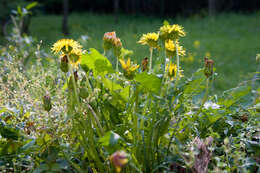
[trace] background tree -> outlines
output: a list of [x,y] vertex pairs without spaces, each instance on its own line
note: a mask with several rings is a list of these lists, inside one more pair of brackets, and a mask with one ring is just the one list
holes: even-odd
[[119,7],[119,0],[114,0],[114,13],[115,19],[115,23],[118,23],[118,19]]
[[208,12],[210,16],[211,16],[215,15],[216,11],[216,1],[214,0],[208,0]]
[[63,0],[63,18],[62,27],[62,31],[64,35],[69,35],[68,18],[68,16],[69,8],[68,10],[69,6],[69,0]]

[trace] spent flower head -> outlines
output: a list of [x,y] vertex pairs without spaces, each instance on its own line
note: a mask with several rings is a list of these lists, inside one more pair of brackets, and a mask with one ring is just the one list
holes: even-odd
[[159,33],[146,33],[148,34],[143,34],[139,41],[137,42],[143,45],[147,45],[152,48],[157,48],[159,47],[158,42],[159,37]]
[[168,25],[165,25],[161,27],[160,28],[160,37],[163,41],[171,39],[169,40],[177,40],[181,37],[183,37],[187,34],[184,32],[184,28],[181,26],[176,24],[172,25],[166,24]]
[[115,168],[117,173],[120,173],[122,169],[128,162],[128,158],[126,152],[122,151],[116,151],[116,152],[112,154],[109,158],[110,162],[111,161]]
[[127,61],[126,61],[122,59],[119,60],[124,71],[124,76],[129,79],[133,79],[135,75],[136,70],[139,68],[139,65],[133,64],[131,64],[131,61],[129,57]]
[[213,69],[214,61],[206,57],[204,59],[204,73],[207,78],[211,77],[213,73]]
[[[169,57],[174,57],[176,54],[176,48],[175,44],[173,40],[167,40],[166,42],[165,40],[165,45],[166,55]],[[180,56],[184,56],[186,55],[186,51],[184,50],[182,46],[180,46],[178,41],[176,41],[176,44],[178,48],[178,55]]]

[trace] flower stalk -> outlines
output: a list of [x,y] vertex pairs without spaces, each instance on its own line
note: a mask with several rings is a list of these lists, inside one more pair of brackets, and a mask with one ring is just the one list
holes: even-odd
[[150,47],[150,58],[149,62],[150,60],[149,65],[149,73],[153,72],[152,71],[152,59],[153,53],[153,49],[154,48]]

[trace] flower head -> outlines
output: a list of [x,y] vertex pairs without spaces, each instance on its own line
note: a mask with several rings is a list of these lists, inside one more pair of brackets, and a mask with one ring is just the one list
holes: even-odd
[[[169,57],[174,57],[176,54],[176,47],[173,41],[174,40],[169,40],[165,42],[166,55]],[[181,56],[185,56],[186,53],[182,46],[180,46],[177,40],[176,44],[178,48],[178,55]]]
[[53,45],[52,50],[55,54],[60,53],[61,53],[61,58],[64,58],[66,54],[66,58],[68,57],[70,58],[66,60],[70,60],[69,62],[73,65],[77,65],[79,62],[81,58],[82,54],[82,47],[78,42],[71,39],[63,39],[58,41]]
[[148,34],[143,34],[143,35],[139,41],[137,42],[143,45],[147,45],[151,47],[152,48],[157,48],[159,47],[158,44],[159,33],[146,33]]
[[113,48],[115,56],[117,57],[120,56],[121,53],[122,43],[120,39],[121,38],[116,37],[116,33],[114,31],[112,32],[106,32],[104,35],[103,39],[104,43],[103,41],[103,46],[105,51],[109,50]]
[[183,37],[187,34],[184,31],[182,26],[176,24],[172,25],[171,25],[167,24],[169,25],[165,25],[161,27],[160,28],[160,37],[163,41],[171,39],[169,40],[177,40],[181,37]]
[[116,152],[109,157],[110,160],[115,167],[117,173],[120,173],[122,168],[128,163],[128,161],[127,154],[123,151],[118,151]]
[[139,67],[139,65],[135,65],[137,64],[133,65],[131,63],[130,59],[129,57],[127,61],[125,61],[122,59],[119,60],[124,71],[124,73],[125,77],[129,79],[133,79],[134,75],[135,77],[135,72]]
[[170,63],[170,65],[168,64],[166,65],[166,69],[168,73],[168,75],[170,78],[170,80],[172,80],[176,77],[177,73],[177,66],[174,64]]
[[[170,79],[170,80],[174,80],[176,78],[177,74],[177,65],[176,65],[172,63],[166,65],[166,70],[168,75]],[[182,72],[184,71],[179,69],[179,76],[180,78],[184,76],[183,75]]]
[[82,47],[78,42],[71,39],[63,39],[59,40],[55,43],[54,44],[52,48],[51,48],[52,50],[55,54],[60,53],[60,52],[65,54],[70,53],[72,52],[70,51],[78,52],[80,50],[81,52]]

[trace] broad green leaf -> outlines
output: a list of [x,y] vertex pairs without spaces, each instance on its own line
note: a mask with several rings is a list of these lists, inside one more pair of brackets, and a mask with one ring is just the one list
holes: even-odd
[[112,65],[108,59],[101,54],[95,49],[94,48],[90,48],[90,49],[87,53],[82,56],[82,59],[80,63],[81,66],[85,72],[88,72],[89,69],[93,71],[94,76],[99,76],[97,75],[103,76],[107,74],[108,73],[114,73],[114,69],[113,69]]
[[140,73],[136,75],[135,80],[139,83],[140,83],[141,88],[148,91],[153,92],[157,94],[159,93],[161,85],[161,79],[156,76],[152,74],[142,73]]
[[222,97],[219,101],[219,104],[221,104],[225,106],[225,107],[229,107],[238,102],[241,104],[249,104],[250,101],[251,100],[245,97],[248,96],[250,97],[251,91],[251,87],[249,86],[240,86],[229,90],[225,92],[224,93]]

